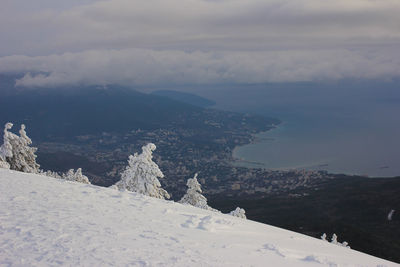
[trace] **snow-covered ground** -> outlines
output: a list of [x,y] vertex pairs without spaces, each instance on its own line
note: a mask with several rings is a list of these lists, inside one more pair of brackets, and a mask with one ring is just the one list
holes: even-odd
[[0,169],[0,266],[38,266],[57,265],[80,266],[130,265],[135,266],[318,266],[322,265],[337,266],[399,266],[399,265],[346,248],[303,235],[267,225],[176,203],[148,197],[134,193],[126,192],[90,185],[82,184],[36,175]]

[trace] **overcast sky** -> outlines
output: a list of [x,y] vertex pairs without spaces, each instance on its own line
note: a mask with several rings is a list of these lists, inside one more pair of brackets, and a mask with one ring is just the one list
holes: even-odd
[[117,83],[127,85],[150,85],[252,83],[299,81],[334,80],[347,78],[366,79],[387,79],[400,77],[400,0],[172,0],[113,0],[107,1],[85,0],[0,0],[0,73],[15,72],[27,73],[17,84],[23,86],[50,86],[79,83],[90,84],[100,84]]

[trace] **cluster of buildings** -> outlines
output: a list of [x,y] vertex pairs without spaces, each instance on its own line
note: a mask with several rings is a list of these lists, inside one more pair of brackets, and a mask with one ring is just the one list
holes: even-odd
[[[85,157],[90,162],[101,164],[108,170],[104,173],[96,173],[96,169],[89,166],[80,166],[89,177],[93,177],[95,183],[103,185],[111,185],[120,179],[119,175],[127,164],[128,155],[141,152],[141,147],[150,142],[157,144],[157,149],[153,155],[155,160],[166,177],[160,181],[163,185],[175,198],[179,198],[186,190],[186,180],[192,177],[195,173],[199,173],[198,179],[201,184],[206,195],[221,194],[229,196],[251,194],[271,194],[289,192],[295,189],[316,187],[321,180],[333,178],[327,173],[319,171],[294,170],[280,171],[261,168],[251,168],[241,167],[233,165],[232,151],[235,146],[251,142],[253,137],[246,128],[224,129],[211,132],[207,129],[200,129],[196,131],[182,127],[171,129],[160,129],[148,131],[138,129],[127,133],[104,133],[97,135],[77,136],[75,144],[51,143],[40,143],[39,148],[42,153],[55,153],[61,151]],[[211,123],[214,127],[221,129],[221,124]],[[210,125],[209,120],[205,124]]]

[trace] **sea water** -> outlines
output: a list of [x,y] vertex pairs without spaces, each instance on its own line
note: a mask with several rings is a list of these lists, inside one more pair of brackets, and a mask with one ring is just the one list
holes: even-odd
[[257,134],[254,143],[235,148],[233,156],[239,160],[235,164],[273,169],[302,169],[325,170],[334,173],[340,173],[378,177],[400,176],[400,87],[398,82],[381,82],[352,82],[329,84],[319,84],[313,83],[255,86],[230,88],[229,97],[224,97],[223,90],[210,94],[217,103],[219,108],[264,115],[278,118],[283,121],[277,128],[263,133]]

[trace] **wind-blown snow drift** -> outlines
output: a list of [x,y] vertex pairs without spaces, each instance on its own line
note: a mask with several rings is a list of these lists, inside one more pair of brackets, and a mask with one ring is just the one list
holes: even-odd
[[168,201],[148,197],[130,192],[122,192],[112,189],[60,180],[38,175],[0,169],[0,265],[39,265],[102,266],[106,265],[163,266],[314,266],[322,265],[339,266],[399,266],[390,262],[310,237],[263,224]]

